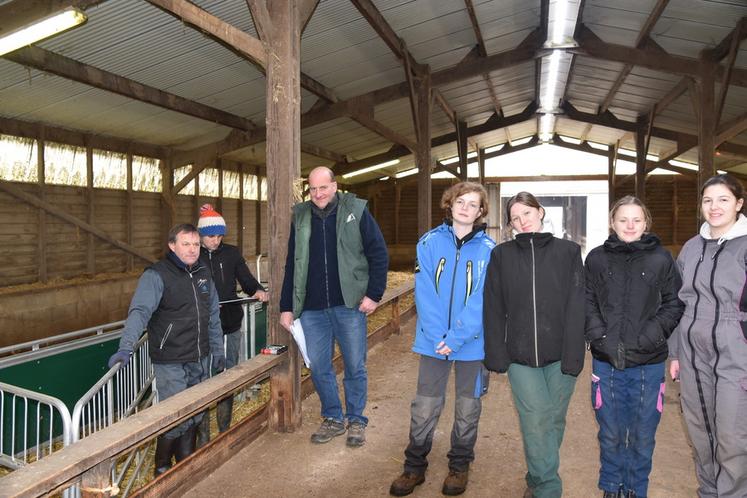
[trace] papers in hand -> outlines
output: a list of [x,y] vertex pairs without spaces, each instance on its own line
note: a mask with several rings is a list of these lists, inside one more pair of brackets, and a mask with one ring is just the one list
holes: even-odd
[[303,358],[305,364],[307,368],[311,368],[310,360],[309,359],[306,344],[304,332],[301,324],[300,319],[295,319],[291,326],[291,333],[298,346]]

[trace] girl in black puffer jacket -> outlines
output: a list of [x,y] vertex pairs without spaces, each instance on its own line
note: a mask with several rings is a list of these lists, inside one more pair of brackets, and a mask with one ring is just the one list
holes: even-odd
[[610,225],[613,232],[605,243],[590,252],[586,260],[586,337],[593,355],[592,402],[599,425],[600,458],[601,462],[599,486],[604,492],[604,497],[646,497],[655,435],[663,405],[665,361],[667,357],[667,341],[683,313],[684,305],[677,297],[682,282],[671,255],[661,245],[657,236],[648,232],[651,225],[651,214],[639,199],[627,195],[615,203],[610,213]]

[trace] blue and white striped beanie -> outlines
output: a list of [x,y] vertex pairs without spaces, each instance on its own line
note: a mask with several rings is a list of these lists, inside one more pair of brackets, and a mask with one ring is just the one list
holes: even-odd
[[198,229],[200,236],[226,235],[226,224],[224,218],[215,210],[211,204],[204,204],[200,209],[200,215],[198,223]]

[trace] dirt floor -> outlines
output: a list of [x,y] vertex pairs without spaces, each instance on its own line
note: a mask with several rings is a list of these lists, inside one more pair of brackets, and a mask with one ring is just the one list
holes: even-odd
[[[214,472],[185,497],[362,497],[387,496],[390,483],[401,472],[409,425],[409,406],[415,390],[418,357],[411,351],[415,319],[404,325],[402,335],[392,337],[369,352],[369,390],[367,444],[357,449],[346,448],[344,435],[320,447],[309,443],[309,437],[319,422],[319,399],[313,394],[303,404],[303,424],[297,433],[264,435]],[[489,392],[484,398],[475,461],[471,468],[469,485],[464,497],[521,497],[525,487],[523,476],[526,471],[517,417],[506,376],[492,374]],[[590,402],[590,360],[580,377],[568,413],[568,423],[561,454],[561,475],[566,497],[602,496],[597,489],[598,457],[597,428]],[[696,497],[696,483],[690,451],[680,413],[677,384],[668,383],[664,413],[659,427],[649,494],[650,498]],[[412,495],[423,497],[439,496],[443,480],[448,473],[446,456],[453,414],[453,387],[450,386],[446,405],[437,429],[426,480]]]

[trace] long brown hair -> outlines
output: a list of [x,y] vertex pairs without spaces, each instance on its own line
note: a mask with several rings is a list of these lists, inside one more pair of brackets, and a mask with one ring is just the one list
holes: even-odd
[[513,196],[507,201],[506,208],[506,220],[508,225],[511,226],[511,208],[517,203],[530,207],[535,208],[542,211],[542,221],[544,221],[545,211],[534,195],[526,191],[522,191]]

